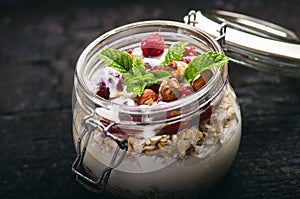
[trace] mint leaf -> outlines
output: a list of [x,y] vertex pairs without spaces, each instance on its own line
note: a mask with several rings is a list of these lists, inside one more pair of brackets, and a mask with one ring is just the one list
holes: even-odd
[[170,78],[171,76],[171,74],[169,72],[160,70],[154,70],[149,72],[143,76],[144,80],[144,82],[148,85],[146,86],[150,86],[154,84]]
[[230,61],[229,60],[224,54],[211,51],[212,52],[207,52],[198,56],[191,61],[185,71],[184,74],[185,77],[188,82],[192,82],[197,75],[201,72],[208,69],[215,67],[220,67],[228,63]]
[[166,65],[170,62],[173,61],[177,61],[181,60],[181,59],[183,55],[183,53],[185,49],[189,44],[189,42],[180,42],[173,44],[168,50],[167,55],[166,53],[165,60],[160,64],[162,65]]
[[200,73],[196,67],[193,66],[195,65],[187,65],[189,66],[185,69],[184,74],[185,79],[190,83],[193,81],[196,76]]
[[150,86],[156,83],[157,81],[155,78],[154,74],[150,72],[149,72],[144,75],[143,76],[143,82],[148,86]]
[[136,66],[143,66],[144,68],[144,65],[141,59],[139,58],[134,58],[133,61],[133,67]]
[[107,49],[102,50],[99,56],[107,65],[117,70],[118,71],[122,74],[124,74],[128,72],[132,67],[133,63],[133,58],[127,53],[123,51],[115,49],[105,48]]
[[145,87],[146,89],[146,84],[143,84],[139,86],[132,87],[132,91],[139,96],[141,96],[143,94]]
[[133,64],[132,71],[128,71],[130,72],[134,72],[132,73],[136,75],[140,74],[138,75],[142,75],[146,74],[146,69],[141,59],[137,58],[136,57],[133,61]]
[[141,96],[144,90],[147,85],[144,81],[143,83],[143,78],[140,76],[136,76],[128,74],[124,76],[124,84],[125,82],[127,92],[132,92],[138,95],[139,96]]
[[162,81],[171,77],[171,75],[169,72],[160,70],[156,70],[148,72],[147,73],[145,67],[140,65],[135,65],[137,66],[132,67],[132,71],[123,75],[124,79],[124,82],[127,88],[127,92],[133,92],[139,96],[141,96],[142,95],[145,88],[154,84],[158,82]]
[[156,80],[156,81],[155,83],[165,80],[171,77],[171,74],[169,72],[161,70],[154,70],[150,72],[152,75],[153,73],[153,75]]

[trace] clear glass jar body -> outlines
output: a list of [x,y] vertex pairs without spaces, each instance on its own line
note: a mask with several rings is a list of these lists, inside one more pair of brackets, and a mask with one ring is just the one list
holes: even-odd
[[[88,144],[82,160],[82,164],[91,179],[97,179],[102,175],[105,168],[112,167],[111,162],[114,152],[119,146],[117,142],[109,136],[103,135],[104,127],[108,127],[107,131],[119,140],[126,140],[128,147],[124,159],[111,171],[106,188],[114,194],[125,197],[160,198],[180,198],[199,195],[211,189],[225,174],[234,160],[239,146],[241,134],[241,113],[235,94],[227,79],[227,65],[212,70],[206,74],[207,82],[204,88],[187,97],[164,105],[148,106],[129,106],[117,104],[101,98],[95,95],[95,89],[99,72],[106,66],[98,57],[101,50],[107,47],[125,50],[138,46],[141,40],[148,34],[157,32],[163,36],[167,45],[180,41],[188,41],[201,52],[212,51],[223,52],[219,44],[205,33],[182,23],[166,21],[147,21],[126,25],[111,31],[94,40],[82,53],[77,63],[74,84],[73,111],[73,135],[77,152],[81,150],[82,142],[78,144],[78,140],[83,141],[88,140]],[[90,130],[90,137],[80,135],[87,130],[83,123],[87,117],[99,124],[97,128]],[[120,154],[115,157],[120,159]]]

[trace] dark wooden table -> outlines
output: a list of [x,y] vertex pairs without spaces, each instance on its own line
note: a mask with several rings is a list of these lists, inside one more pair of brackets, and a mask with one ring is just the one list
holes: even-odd
[[[115,27],[132,22],[149,19],[165,19],[181,21],[183,16],[191,9],[222,9],[244,13],[280,24],[300,33],[300,1],[285,0],[267,1],[260,0],[248,1],[244,0],[170,1],[153,0],[143,1],[80,1],[54,0],[50,1],[18,0],[0,0],[0,144],[0,199],[21,198],[103,198],[98,195],[87,191],[77,184],[70,168],[75,155],[71,132],[72,110],[71,104],[74,68],[77,58],[86,45],[99,35]],[[230,81],[238,96],[243,116],[243,133],[241,145],[235,162],[226,176],[206,198],[300,198],[300,78],[286,77],[258,71],[230,63]]]

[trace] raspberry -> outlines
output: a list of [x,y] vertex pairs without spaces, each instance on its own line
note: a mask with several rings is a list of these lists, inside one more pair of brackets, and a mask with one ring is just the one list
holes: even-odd
[[131,55],[133,51],[133,49],[128,49],[126,52]]
[[210,119],[210,118],[212,114],[212,106],[213,105],[209,104],[204,108],[204,113],[203,111],[200,115],[200,122],[205,120]]
[[[157,135],[162,135],[166,134],[169,135],[173,135],[177,134],[180,130],[180,129],[184,129],[188,127],[189,123],[188,121],[180,121],[182,122],[177,122],[169,124],[163,127]],[[177,117],[181,115],[181,113],[176,113],[172,114],[172,113],[166,117],[168,118],[166,119],[174,118],[172,117]]]
[[193,89],[189,86],[188,85],[184,85],[181,87],[181,91],[182,93],[181,98],[183,98],[194,93]]
[[191,62],[191,59],[187,57],[183,57],[180,61],[182,61],[188,64]]
[[122,92],[124,88],[124,81],[120,73],[116,71],[117,70],[110,68],[108,68],[102,72],[99,78],[98,88],[97,95],[105,99],[113,98],[117,96],[118,96],[119,92]]
[[168,71],[168,68],[164,66],[156,66],[152,67],[149,71],[160,70],[164,71]]
[[[109,129],[109,133],[119,136],[120,138],[125,137],[127,136],[125,132],[119,127],[115,125],[115,126],[110,127]],[[106,119],[102,118],[101,117],[100,121],[106,128],[109,124],[113,123],[112,122]]]
[[194,56],[198,55],[197,51],[196,50],[192,45],[188,45],[185,49],[183,53],[183,56]]
[[103,98],[108,100],[109,98],[110,93],[109,88],[110,87],[107,87],[105,82],[100,82],[99,85],[98,92],[97,90],[97,95]]
[[165,46],[164,43],[164,39],[157,33],[156,33],[148,36],[141,41],[141,47],[143,54],[144,57],[155,57],[160,55],[163,54]]

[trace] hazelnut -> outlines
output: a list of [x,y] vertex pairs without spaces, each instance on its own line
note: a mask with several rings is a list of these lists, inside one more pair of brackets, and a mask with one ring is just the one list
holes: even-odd
[[184,72],[188,65],[186,62],[180,61],[172,61],[167,65],[170,67],[176,70],[171,72],[173,75],[175,77],[180,80],[184,78]]
[[206,83],[202,75],[200,74],[198,74],[194,79],[192,82],[192,86],[195,92],[196,91],[197,91],[201,89],[205,84]]
[[151,89],[146,89],[142,92],[144,93],[139,97],[137,99],[137,103],[140,105],[144,104],[145,105],[151,105],[158,100],[156,99],[158,98],[156,93]]
[[172,61],[168,63],[168,66],[176,70],[177,68],[177,62],[176,61]]
[[160,93],[164,101],[168,102],[176,100],[180,97],[181,93],[180,89],[180,85],[177,79],[176,78],[173,78],[163,81],[160,87]]

